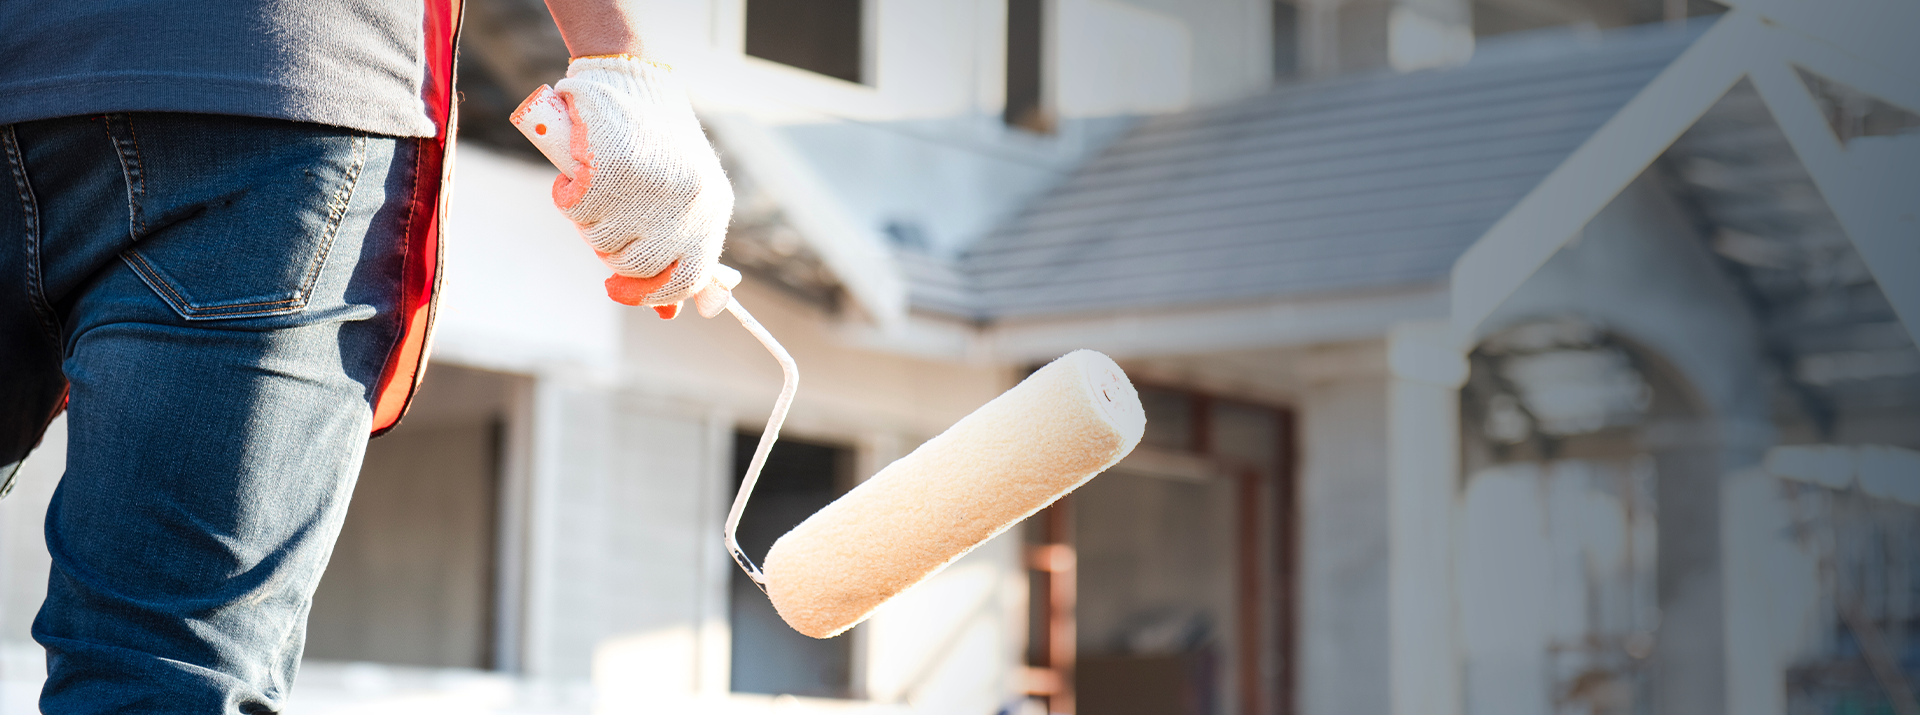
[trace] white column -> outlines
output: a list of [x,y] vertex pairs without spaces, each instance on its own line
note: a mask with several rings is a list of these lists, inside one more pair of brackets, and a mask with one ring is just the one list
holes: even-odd
[[1456,639],[1452,557],[1460,442],[1458,392],[1467,375],[1467,365],[1444,320],[1396,324],[1388,334],[1388,506],[1389,675],[1391,710],[1395,715],[1458,715],[1462,708]]
[[561,387],[551,375],[540,374],[535,377],[530,396],[526,477],[523,534],[524,570],[522,630],[519,635],[521,673],[534,678],[553,677],[552,646],[553,628],[552,609],[558,582],[555,570],[558,547],[555,531],[562,516],[558,505],[559,477],[564,468],[561,459],[564,429]]

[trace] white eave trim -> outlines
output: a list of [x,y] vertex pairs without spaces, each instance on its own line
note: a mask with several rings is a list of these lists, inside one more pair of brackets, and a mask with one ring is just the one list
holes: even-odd
[[842,325],[840,332],[847,345],[932,359],[984,363],[1017,364],[1048,360],[1076,349],[1093,349],[1118,359],[1308,345],[1380,338],[1402,321],[1445,318],[1449,293],[1444,286],[1429,285],[1402,290],[1199,307],[1190,309],[1026,319],[981,326],[920,314],[911,315],[899,330],[887,331],[854,322]]

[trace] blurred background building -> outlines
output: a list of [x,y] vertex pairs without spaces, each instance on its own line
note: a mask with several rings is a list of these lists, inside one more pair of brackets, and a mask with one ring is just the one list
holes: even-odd
[[[719,524],[779,383],[778,367],[738,325],[620,308],[601,295],[602,269],[548,202],[552,170],[504,121],[520,97],[564,74],[567,53],[537,0],[472,0],[462,36],[462,122],[434,366],[404,427],[371,444],[348,522],[315,603],[294,713],[850,713],[1163,715],[1912,714],[1920,659],[1920,161],[1920,8],[1859,0],[1105,0],[634,0],[652,53],[685,77],[740,195],[724,260],[749,276],[738,295],[795,354],[806,380],[740,535],[755,555],[805,516],[1058,355],[1083,346],[1112,354],[1140,386],[1150,420],[1145,443],[1120,466],[832,641],[790,632],[723,553]],[[26,630],[45,586],[39,518],[62,468],[59,424],[0,508],[0,713],[30,713],[42,665]]]

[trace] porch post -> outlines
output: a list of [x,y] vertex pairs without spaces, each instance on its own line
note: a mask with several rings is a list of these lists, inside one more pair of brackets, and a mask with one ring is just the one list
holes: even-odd
[[1467,377],[1467,363],[1445,320],[1400,323],[1390,330],[1387,343],[1388,372],[1389,632],[1391,712],[1395,715],[1459,715],[1462,706],[1455,622],[1456,605],[1453,583],[1454,515],[1459,475],[1459,389]]

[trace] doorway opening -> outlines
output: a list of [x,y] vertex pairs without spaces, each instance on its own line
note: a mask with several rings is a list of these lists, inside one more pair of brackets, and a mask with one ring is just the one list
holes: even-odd
[[1286,410],[1174,388],[1145,385],[1139,391],[1148,416],[1147,433],[1132,456],[1028,522],[1026,529],[1030,567],[1029,692],[1046,702],[1047,712],[1081,712],[1105,715],[1264,715],[1293,712],[1294,575],[1296,568],[1292,418]]
[[497,658],[499,586],[497,571],[505,442],[511,404],[525,377],[447,365],[433,365],[403,425],[370,442],[346,519],[311,610],[305,654],[308,658],[437,667],[491,669],[510,666]]
[[[815,639],[793,630],[780,617],[765,594],[740,569],[730,569],[729,612],[731,639],[731,690],[736,692],[851,699],[856,696],[853,631],[830,639]],[[758,564],[778,538],[852,487],[855,451],[847,447],[798,441],[783,436],[772,449],[736,532],[742,549]],[[759,441],[759,431],[736,433],[734,445],[734,485],[737,490]]]

